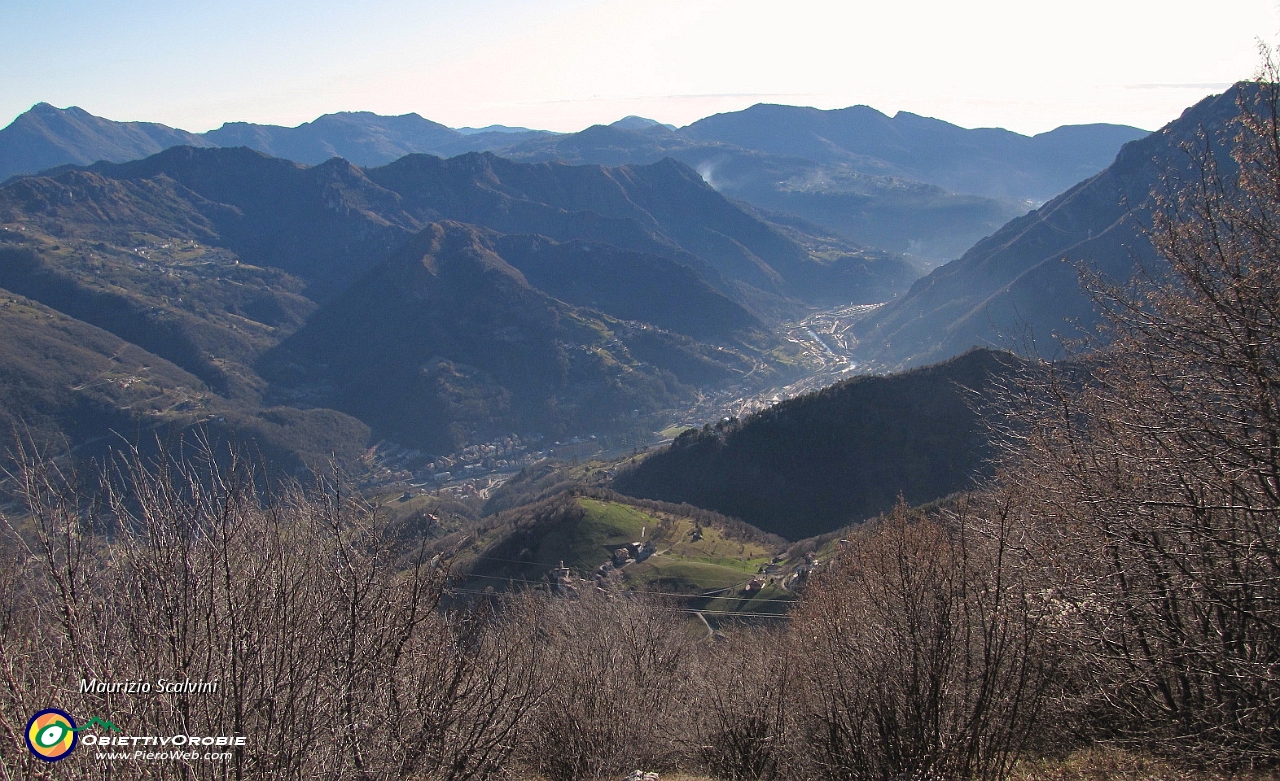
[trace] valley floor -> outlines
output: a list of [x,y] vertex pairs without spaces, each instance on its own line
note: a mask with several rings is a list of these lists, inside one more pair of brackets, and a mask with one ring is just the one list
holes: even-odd
[[[589,459],[608,461],[641,450],[663,446],[684,430],[730,418],[741,418],[791,398],[812,392],[866,371],[852,356],[857,344],[850,331],[854,322],[883,304],[859,305],[854,304],[815,310],[800,320],[779,325],[781,337],[796,347],[803,359],[804,375],[786,384],[762,386],[751,382],[751,374],[715,393],[704,395],[691,407],[667,410],[645,418],[633,433],[610,436],[591,434],[554,442],[525,442],[513,434],[500,441],[472,445],[434,460],[435,466],[428,472],[415,462],[418,454],[385,442],[372,447],[366,461],[371,470],[367,488],[404,484],[415,490],[437,491],[458,499],[483,501],[520,469],[551,459],[575,463]],[[499,450],[501,458],[486,458],[485,453]]]

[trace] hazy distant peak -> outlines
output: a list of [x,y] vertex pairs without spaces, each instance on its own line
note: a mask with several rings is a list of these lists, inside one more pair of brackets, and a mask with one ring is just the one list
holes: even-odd
[[510,133],[549,132],[535,130],[531,128],[494,124],[487,126],[478,128],[472,127],[466,127],[454,128],[455,131],[464,135],[473,135],[483,133]]
[[47,102],[41,102],[34,105],[27,111],[15,119],[15,123],[24,120],[41,119],[60,119],[65,120],[70,119],[81,122],[86,121],[104,125],[112,124],[131,125],[142,127],[155,127],[170,130],[174,129],[156,123],[142,122],[122,122],[118,123],[98,117],[77,106],[69,106],[65,108],[59,108]]
[[1095,135],[1100,134],[1113,133],[1118,135],[1131,137],[1135,130],[1139,130],[1144,133],[1148,133],[1152,131],[1131,126],[1109,123],[1090,123],[1084,124],[1063,125],[1050,130],[1033,135],[1032,138],[1036,138]]
[[56,114],[76,112],[85,113],[83,110],[76,106],[71,106],[64,109],[58,108],[47,102],[40,102],[31,107],[27,113],[41,115]]
[[898,111],[891,118],[894,123],[913,124],[924,126],[932,126],[963,129],[956,125],[947,121],[914,113],[907,111]]
[[67,164],[86,165],[100,160],[121,161],[141,158],[174,145],[209,145],[200,136],[157,123],[141,122],[117,122],[97,117],[76,106],[61,109],[41,101],[0,131],[0,181],[14,174],[29,174]]
[[374,112],[364,111],[351,111],[349,112],[336,112],[322,115],[316,119],[298,126],[295,130],[311,126],[321,126],[338,123],[362,125],[413,127],[429,127],[434,130],[449,131],[450,129],[439,123],[424,118],[416,113],[409,113],[398,115],[381,115]]
[[382,115],[375,112],[367,111],[343,111],[339,112],[332,112],[328,114],[321,115],[320,119],[328,117],[346,117],[366,119],[398,119],[411,121],[418,120],[429,121],[424,119],[421,115],[415,112],[410,112],[398,115]]
[[630,115],[610,124],[610,127],[627,130],[646,130],[657,127],[664,128],[671,131],[677,130],[675,126],[668,124],[659,122],[655,120],[635,115]]
[[[864,115],[868,117],[880,119],[890,119],[889,115],[871,106],[864,104],[856,104],[843,108],[826,110],[812,109],[810,110],[820,113],[836,115]],[[909,114],[909,112],[899,112],[899,114]]]

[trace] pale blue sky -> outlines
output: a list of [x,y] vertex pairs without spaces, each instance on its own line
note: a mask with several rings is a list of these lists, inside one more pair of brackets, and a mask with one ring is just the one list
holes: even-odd
[[635,113],[679,125],[712,113],[770,102],[833,108],[865,103],[888,113],[906,109],[968,126],[1000,126],[1032,134],[1066,123],[1107,121],[1156,128],[1205,95],[1252,74],[1258,62],[1256,40],[1276,41],[1280,20],[1275,0],[1081,0],[1054,4],[1024,0],[825,2],[813,0],[434,0],[162,2],[158,0],[0,0],[0,126],[37,102],[77,106],[110,119],[155,121],[199,132],[236,120],[294,125],[332,111],[414,112],[452,126],[499,123],[569,131]]

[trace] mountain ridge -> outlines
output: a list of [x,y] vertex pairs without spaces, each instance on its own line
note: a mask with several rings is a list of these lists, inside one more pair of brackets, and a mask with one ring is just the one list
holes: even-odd
[[[1109,164],[1120,144],[1147,135],[1147,130],[1102,123],[1062,127],[1030,137],[1000,128],[967,129],[942,120],[901,111],[890,117],[866,105],[828,110],[761,103],[741,111],[712,115],[681,129],[688,136],[700,140],[725,142],[770,153],[806,157],[822,162],[847,162],[862,173],[905,176],[956,191],[989,197],[1045,201],[1083,178]],[[1078,165],[1064,165],[1063,158],[1073,147],[1079,158]],[[998,180],[990,179],[990,170],[1006,171]],[[1021,176],[1013,176],[1013,160],[1019,163]]]

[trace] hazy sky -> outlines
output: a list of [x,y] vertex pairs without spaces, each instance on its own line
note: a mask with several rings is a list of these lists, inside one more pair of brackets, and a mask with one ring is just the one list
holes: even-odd
[[1078,0],[1052,3],[1023,0],[820,2],[813,0],[309,0],[190,2],[179,0],[0,0],[0,126],[39,101],[82,108],[114,120],[151,120],[199,132],[232,120],[294,125],[337,110],[415,113],[452,126],[506,124],[570,131],[636,113],[680,126],[709,114],[766,102],[833,108],[861,104],[934,116],[968,127],[1000,126],[1030,134],[1068,123],[1115,121],[1154,130],[1200,98],[1253,74],[1258,62],[1256,42],[1278,40],[1280,19],[1276,0]]

